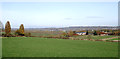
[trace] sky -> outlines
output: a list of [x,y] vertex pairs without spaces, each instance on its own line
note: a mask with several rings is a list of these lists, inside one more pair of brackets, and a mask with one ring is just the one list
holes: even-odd
[[21,25],[19,24],[24,24],[24,27],[27,28],[38,28],[55,27],[60,27],[77,26],[118,26],[118,3],[116,2],[3,2],[1,3],[2,16],[2,20],[0,20],[4,25],[7,21],[10,21],[12,29],[13,28],[17,28]]

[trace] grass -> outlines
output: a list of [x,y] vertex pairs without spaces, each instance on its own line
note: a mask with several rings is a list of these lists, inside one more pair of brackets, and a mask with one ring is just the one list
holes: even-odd
[[116,39],[110,39],[106,41],[109,41],[116,40],[120,40],[119,38],[114,38]]
[[31,36],[51,36],[60,35],[64,32],[58,31],[34,31],[36,32],[31,32]]
[[5,57],[118,57],[118,43],[116,42],[106,42],[90,41],[78,40],[58,39],[46,38],[30,37],[9,37],[7,38],[3,38],[2,41],[3,51],[2,49],[3,53],[2,56]]
[[31,36],[54,36],[58,34],[54,34],[46,33],[48,34],[36,33],[31,33]]
[[73,38],[84,39],[93,39],[97,40],[102,39],[115,37],[119,37],[117,36],[97,36],[91,35],[90,38],[86,35],[82,36],[76,36]]

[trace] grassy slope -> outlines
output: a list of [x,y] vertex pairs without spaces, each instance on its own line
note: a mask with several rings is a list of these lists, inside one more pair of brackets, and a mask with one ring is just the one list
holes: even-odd
[[64,32],[58,31],[37,31],[39,32],[35,31],[37,32],[31,32],[31,35],[34,36],[51,36],[60,35]]
[[[93,36],[92,34],[90,39],[95,39],[95,40],[108,38],[117,37],[119,36]],[[86,37],[85,35],[83,36],[78,36],[74,38],[85,39],[89,39],[87,35]]]
[[108,40],[109,41],[116,40],[120,40],[119,38],[116,38]]
[[21,37],[11,38],[13,37],[9,38],[3,38],[3,57],[117,57],[118,53],[117,55],[118,51],[118,43],[114,42],[116,43],[110,42],[100,42],[90,41],[76,40],[72,40],[56,39],[51,39],[43,38],[29,37],[30,38]]

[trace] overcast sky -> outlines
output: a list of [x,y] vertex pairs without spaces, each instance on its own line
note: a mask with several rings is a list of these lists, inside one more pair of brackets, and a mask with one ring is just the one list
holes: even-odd
[[117,26],[118,24],[118,3],[116,2],[3,2],[1,3],[2,9],[2,18],[1,22],[4,24],[8,21],[10,21],[12,27],[18,27],[21,25],[19,24],[24,24],[24,25],[26,28],[33,27],[41,28],[46,27],[59,27],[76,26],[104,26],[102,25]]

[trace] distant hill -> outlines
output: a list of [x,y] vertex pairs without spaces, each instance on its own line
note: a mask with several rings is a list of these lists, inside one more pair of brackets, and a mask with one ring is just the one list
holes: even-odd
[[[56,28],[25,28],[25,30],[29,30],[42,31],[69,31],[70,30],[74,31],[81,30],[96,30],[109,29],[114,30],[118,29],[118,26],[70,26],[70,27]],[[16,30],[16,28],[13,28],[13,30]]]

